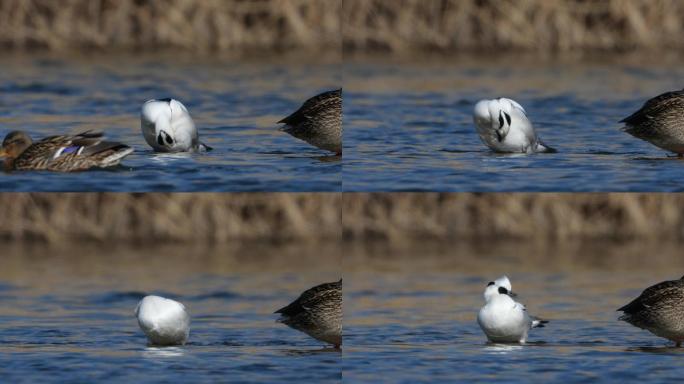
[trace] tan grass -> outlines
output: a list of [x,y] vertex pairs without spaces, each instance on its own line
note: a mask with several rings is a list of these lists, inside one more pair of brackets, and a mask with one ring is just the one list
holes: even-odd
[[0,240],[36,240],[55,243],[72,240],[161,242],[172,241],[217,243],[236,240],[297,241],[335,239],[340,237],[341,218],[340,211],[340,195],[335,193],[323,194],[292,193],[166,194],[85,193],[81,194],[31,194],[9,193],[0,195],[0,210],[3,214],[0,223]]
[[399,241],[464,240],[492,242],[499,240],[549,241],[568,240],[684,240],[684,194],[660,194],[596,193],[564,194],[498,193],[494,194],[388,193],[326,193],[124,194],[97,193],[75,194],[11,194],[0,194],[0,240],[24,240],[57,243],[68,241],[91,240],[95,241],[223,243],[237,241],[336,241],[343,237],[346,241],[367,240]]
[[684,1],[674,0],[345,0],[343,4],[343,31],[345,52],[379,50],[408,53],[419,50],[454,51],[473,50],[483,51],[507,49],[561,52],[576,50],[589,50],[680,49],[684,46]]
[[582,193],[578,194],[551,194],[507,193],[483,194],[459,193],[452,194],[421,193],[363,194],[347,194],[342,198],[344,238],[348,240],[373,239],[396,241],[407,239],[478,239],[482,241],[521,239],[532,241],[579,239],[667,239],[684,240],[684,194],[631,194],[627,193],[605,194]]
[[196,52],[238,52],[248,50],[314,52],[344,49],[348,52],[389,51],[408,54],[418,51],[439,51],[444,52],[510,50],[561,52],[580,50],[620,51],[682,49],[684,42],[680,37],[684,32],[684,2],[677,0],[58,0],[2,0],[0,4],[0,47],[19,49],[41,48],[57,51],[89,48],[106,49],[141,49],[173,48]]
[[95,48],[137,48],[141,49],[173,47],[193,51],[228,51],[250,49],[340,49],[340,36],[339,15],[342,0],[96,0],[2,0],[0,4],[0,46],[7,48],[44,48],[55,51],[88,47]]

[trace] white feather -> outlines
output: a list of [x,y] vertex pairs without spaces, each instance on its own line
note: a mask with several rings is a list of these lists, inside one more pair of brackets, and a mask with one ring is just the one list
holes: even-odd
[[184,305],[176,301],[158,296],[151,295],[143,298],[136,307],[135,313],[140,327],[143,331],[152,345],[182,345],[186,343],[189,336],[190,319]]
[[511,282],[505,275],[497,279],[493,284],[486,287],[484,295],[486,303],[478,312],[477,321],[489,341],[499,343],[525,343],[530,329],[540,324],[539,320],[534,320],[528,314],[524,305],[515,301],[507,294],[499,292],[499,287],[506,288],[510,293],[511,289]]
[[170,101],[164,100],[149,100],[143,104],[141,112],[141,127],[145,140],[155,151],[162,152],[178,152],[197,151],[200,147],[198,132],[194,122],[185,106],[180,102],[171,98]]
[[473,113],[473,119],[479,136],[483,143],[495,152],[508,153],[522,153],[545,152],[551,150],[540,141],[532,124],[527,117],[525,109],[520,104],[513,100],[504,98],[489,100],[481,100],[475,106]]
[[58,158],[63,152],[65,148],[66,147],[60,147],[54,154],[52,158],[53,160]]

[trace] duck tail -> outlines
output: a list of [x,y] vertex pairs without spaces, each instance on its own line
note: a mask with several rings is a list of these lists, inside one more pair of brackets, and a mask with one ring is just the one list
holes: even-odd
[[122,145],[114,150],[110,154],[103,158],[102,162],[104,166],[108,167],[109,166],[114,166],[118,164],[125,157],[132,153],[134,149],[128,146]]
[[549,321],[548,320],[544,320],[539,318],[532,318],[532,328],[541,328],[546,326],[544,325],[549,323]]
[[558,151],[554,148],[547,145],[540,140],[538,140],[537,143],[536,147],[535,152],[542,153],[557,153]]
[[117,142],[112,142],[102,141],[92,145],[85,146],[81,154],[82,155],[90,156],[99,154],[105,152],[128,152],[125,154],[129,154],[133,150],[130,146]]
[[98,159],[103,167],[115,166],[125,157],[134,151],[133,147],[117,142],[109,142],[103,141],[96,144],[84,148],[81,154],[87,156]]

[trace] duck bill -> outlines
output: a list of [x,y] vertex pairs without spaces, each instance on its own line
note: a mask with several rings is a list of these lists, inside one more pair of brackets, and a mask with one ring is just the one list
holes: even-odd
[[508,294],[509,296],[514,298],[518,296],[517,294],[511,291],[509,291]]
[[4,148],[0,148],[0,158],[3,158],[8,156],[8,154],[6,150]]

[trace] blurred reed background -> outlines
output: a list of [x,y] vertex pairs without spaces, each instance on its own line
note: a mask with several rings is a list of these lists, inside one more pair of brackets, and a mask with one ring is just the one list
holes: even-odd
[[668,50],[684,48],[684,42],[680,37],[684,32],[684,2],[676,0],[61,0],[3,0],[0,4],[0,47],[7,49],[44,49],[55,51],[89,48],[105,49],[143,49],[168,47],[196,52],[235,52],[249,50],[280,50],[315,51],[345,48],[346,52],[481,51],[502,49],[553,52],[580,50]]
[[165,241],[217,243],[245,240],[270,241],[326,241],[343,237],[347,241],[366,240],[397,241],[430,239],[451,241],[457,239],[488,240],[534,239],[538,240],[615,239],[684,240],[684,194],[594,193],[501,193],[495,194],[449,193],[241,193],[222,194],[208,193],[177,194],[57,193],[35,194],[0,194],[0,239],[59,242],[77,239],[101,241]]
[[193,51],[283,50],[292,48],[314,50],[329,48],[339,49],[341,41],[339,16],[342,0],[57,0],[2,0],[0,4],[0,47],[16,49],[47,49],[53,51],[88,48],[109,49],[142,49],[170,47]]
[[136,194],[114,193],[0,193],[0,210],[3,214],[0,223],[0,239],[7,241],[23,240],[56,243],[78,240],[110,242],[144,242],[148,243],[185,242],[212,244],[235,241],[318,241],[339,239],[341,223],[341,195],[336,193],[186,193],[166,194],[154,193]]
[[684,40],[680,38],[684,32],[684,1],[674,0],[344,0],[342,19],[345,52],[379,50],[399,53],[417,51],[469,51],[514,50],[552,52],[564,52],[576,50],[658,50],[681,49],[684,45]]
[[492,193],[483,194],[463,193],[402,193],[362,194],[345,194],[342,204],[344,240],[375,240],[392,242],[437,240],[472,240],[486,243],[501,240],[549,241],[578,240],[684,240],[684,194],[592,193]]

